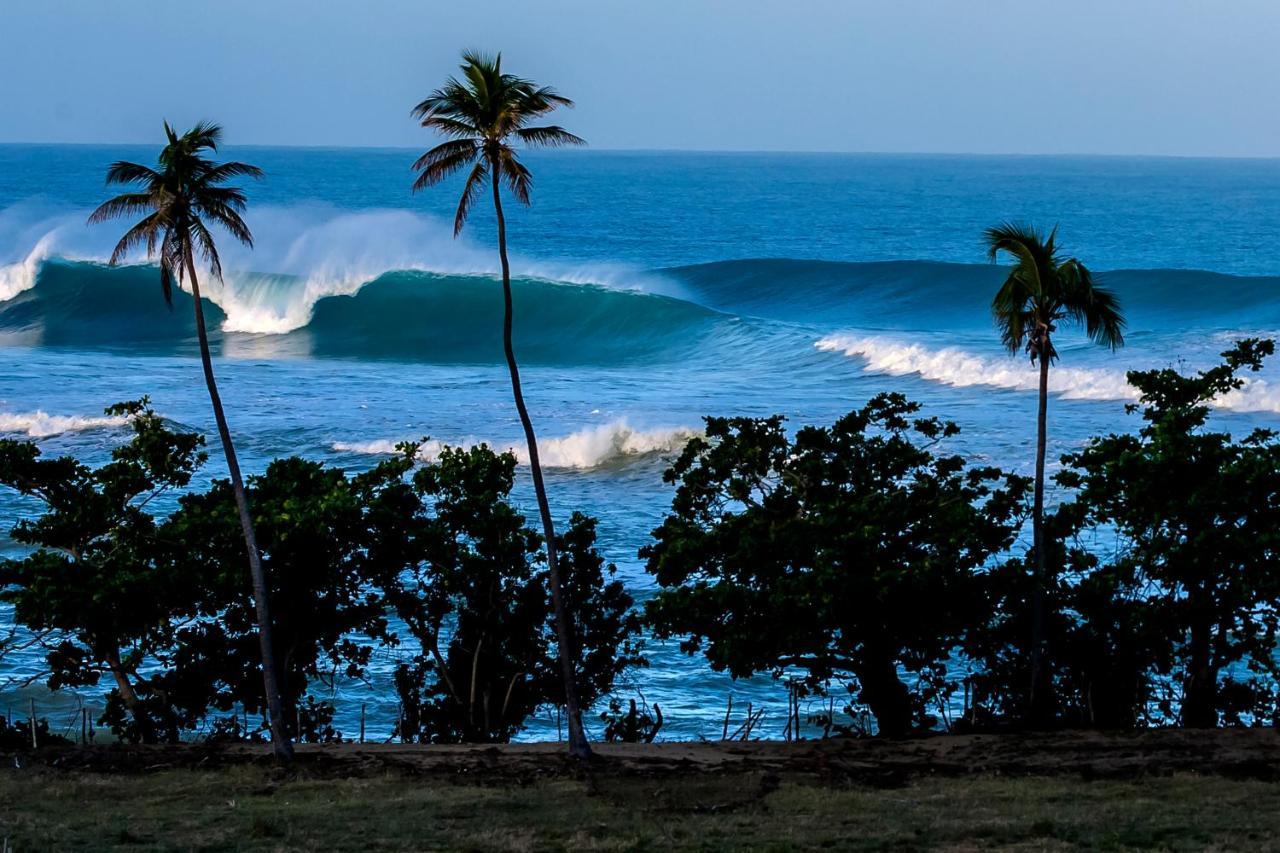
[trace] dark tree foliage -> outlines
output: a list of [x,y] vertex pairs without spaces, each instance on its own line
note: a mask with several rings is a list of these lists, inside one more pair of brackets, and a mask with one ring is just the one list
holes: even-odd
[[1141,412],[1144,424],[1137,434],[1113,435],[1093,440],[1084,450],[1064,458],[1069,468],[1058,477],[1062,484],[1075,489],[1084,523],[1114,531],[1117,554],[1109,570],[1118,585],[1142,591],[1144,607],[1173,642],[1167,653],[1181,695],[1177,707],[1182,724],[1195,728],[1241,722],[1244,715],[1275,714],[1277,608],[1280,604],[1280,442],[1271,430],[1256,430],[1239,440],[1206,427],[1215,400],[1244,386],[1244,371],[1256,372],[1274,351],[1274,343],[1250,338],[1223,353],[1223,364],[1188,376],[1170,369],[1129,373],[1129,381],[1140,393],[1140,402],[1128,409]]
[[[361,678],[374,648],[372,641],[385,639],[387,626],[381,598],[369,581],[365,512],[358,489],[342,471],[294,457],[273,461],[264,474],[248,478],[248,492],[265,572],[286,729],[291,737],[307,740],[321,737],[330,713],[306,694],[313,687],[332,687],[333,677]],[[190,681],[200,689],[215,688],[211,695],[194,694],[195,702],[226,712],[238,705],[259,716],[267,709],[258,668],[260,659],[253,599],[243,580],[241,527],[230,483],[219,480],[208,492],[186,495],[165,527],[165,534],[179,552],[180,574],[202,579],[206,618],[182,629],[177,638],[182,648],[175,669],[162,678],[172,695],[187,695]]]
[[[397,670],[396,682],[405,711],[397,732],[403,739],[436,742],[505,742],[518,732],[538,707],[560,703],[563,694],[549,586],[541,539],[509,501],[515,466],[515,457],[485,448],[444,450],[438,462],[419,469],[408,484],[395,475],[407,466],[417,447],[406,445],[404,458],[387,464],[381,476],[386,484],[371,503],[371,516],[380,527],[409,531],[409,537],[374,536],[387,600],[422,650]],[[566,601],[577,627],[576,671],[580,705],[589,707],[611,688],[616,675],[639,660],[630,639],[636,627],[630,599],[595,549],[595,520],[576,513],[558,543]],[[388,554],[387,542],[400,552]]]
[[188,578],[176,570],[165,549],[159,546],[157,524],[146,506],[164,492],[186,486],[204,458],[200,436],[170,431],[144,399],[108,408],[111,415],[128,415],[132,441],[114,450],[110,463],[93,469],[69,457],[45,459],[35,443],[0,439],[0,483],[39,501],[43,508],[35,518],[19,520],[10,533],[13,539],[36,550],[24,558],[0,560],[0,599],[14,606],[15,621],[40,636],[46,648],[49,688],[94,686],[106,675],[111,685],[109,697],[118,719],[128,715],[133,735],[143,740],[172,739],[194,720],[176,713],[152,687],[143,670],[170,662],[175,630],[197,613]]
[[[1135,433],[1094,438],[1082,451],[1067,455],[1057,482],[1074,491],[1074,499],[1046,518],[1049,570],[1044,667],[1054,687],[1053,719],[1060,725],[1123,729],[1175,720],[1192,728],[1273,719],[1276,712],[1276,634],[1280,589],[1280,443],[1272,432],[1259,429],[1240,439],[1207,428],[1213,402],[1243,387],[1245,371],[1256,371],[1274,350],[1271,341],[1244,340],[1223,355],[1223,364],[1188,376],[1171,369],[1129,373],[1141,399],[1128,410],[1141,413],[1145,424]],[[1027,619],[1031,574],[1025,560],[1014,558],[990,575],[991,621],[972,634],[965,650],[982,665],[975,681],[979,724],[1025,718],[1028,680]]]
[[[1098,555],[1101,531],[1087,527],[1081,504],[1069,502],[1044,518],[1047,587],[1043,589],[1045,608],[1043,630],[1042,684],[1052,688],[1041,693],[1050,698],[1036,718],[1037,724],[1108,729],[1130,729],[1153,722],[1152,709],[1166,699],[1155,673],[1168,672],[1171,640],[1129,568],[1103,562]],[[977,623],[965,642],[964,652],[980,666],[970,680],[973,691],[970,714],[963,725],[980,729],[1015,726],[1030,718],[1031,657],[1028,647],[1036,571],[1034,547],[1023,557],[1011,558],[986,575],[987,619]]]
[[689,654],[702,649],[713,667],[740,677],[767,670],[779,677],[789,668],[805,671],[809,689],[822,689],[833,679],[844,681],[870,709],[882,734],[897,736],[926,721],[921,691],[914,697],[898,670],[918,675],[924,691],[946,689],[945,662],[984,604],[979,569],[1011,544],[1022,517],[1028,482],[991,468],[968,468],[959,456],[935,456],[932,446],[959,431],[955,424],[915,416],[919,407],[897,394],[883,394],[826,428],[805,427],[789,439],[781,419],[708,418],[705,438],[691,441],[665,478],[678,485],[671,512],[642,553],[662,589],[649,603],[645,617],[658,636],[688,635],[681,645]]

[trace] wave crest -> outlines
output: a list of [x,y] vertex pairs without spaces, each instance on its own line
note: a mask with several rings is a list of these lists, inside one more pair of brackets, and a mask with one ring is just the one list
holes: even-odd
[[[547,468],[589,470],[652,454],[677,452],[691,439],[702,434],[700,430],[684,427],[644,430],[635,429],[624,420],[617,420],[610,423],[578,430],[566,436],[540,440],[538,448],[541,463]],[[449,442],[430,440],[422,443],[417,458],[429,462],[436,462],[445,446],[468,449],[484,444],[503,452],[512,452],[521,466],[530,464],[526,445],[504,445],[469,438],[463,441]],[[397,453],[397,441],[383,439],[359,442],[333,442],[333,451],[361,455],[391,455]]]
[[28,413],[14,413],[0,412],[0,434],[16,434],[25,435],[30,438],[43,438],[70,432],[125,426],[128,420],[124,417],[90,416],[72,416],[52,415],[40,410]]
[[[860,336],[842,334],[826,336],[815,343],[817,349],[862,359],[866,372],[894,376],[917,375],[924,379],[955,387],[985,386],[1018,391],[1037,391],[1039,386],[1038,371],[1024,360],[986,358],[955,347],[932,348],[878,336]],[[1139,396],[1122,371],[1054,366],[1049,375],[1049,392],[1068,400],[1135,401]],[[1264,378],[1248,377],[1241,388],[1214,401],[1214,407],[1241,412],[1280,412],[1280,390]]]

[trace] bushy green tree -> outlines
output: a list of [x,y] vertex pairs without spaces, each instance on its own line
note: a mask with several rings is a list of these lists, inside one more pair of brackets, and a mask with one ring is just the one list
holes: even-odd
[[[378,497],[370,501],[372,520],[392,531],[408,531],[408,537],[380,536],[374,552],[387,598],[421,649],[397,670],[396,683],[405,710],[398,731],[403,739],[437,742],[505,742],[523,728],[528,718],[541,706],[562,703],[562,685],[549,579],[540,538],[509,501],[515,466],[515,457],[485,448],[445,449],[437,462],[419,468],[407,484],[394,475],[405,468],[416,449],[408,445],[405,458],[384,465]],[[637,660],[631,638],[636,626],[629,597],[595,549],[595,520],[576,513],[558,542],[565,600],[576,623],[579,647],[573,651],[579,703],[587,708],[611,688],[616,675]]]
[[[1172,638],[1148,600],[1131,565],[1102,560],[1098,552],[1110,550],[1112,531],[1102,531],[1088,523],[1083,504],[1067,503],[1044,517],[1046,569],[1044,595],[1042,683],[1050,688],[1042,692],[1036,724],[1117,730],[1134,728],[1156,721],[1160,704],[1169,700],[1159,673],[1169,672]],[[964,725],[980,728],[1019,726],[1032,717],[1030,707],[1031,656],[1028,650],[1035,579],[1035,547],[1024,556],[1014,557],[991,569],[983,578],[988,599],[981,619],[965,640],[964,653],[979,666],[971,680],[971,710]]]
[[961,457],[934,455],[933,445],[959,432],[955,424],[916,416],[920,407],[897,394],[882,394],[828,427],[805,427],[789,438],[781,418],[707,418],[706,437],[691,441],[665,477],[678,485],[671,511],[641,555],[663,589],[647,604],[646,619],[659,636],[683,635],[686,652],[703,651],[713,667],[740,677],[762,672],[804,671],[810,688],[819,689],[832,680],[854,681],[857,697],[869,707],[882,734],[898,737],[924,721],[924,712],[899,673],[904,670],[938,686],[948,657],[973,622],[983,602],[980,568],[1011,544],[1022,514],[1027,481],[990,468],[968,468]]
[[47,459],[33,441],[0,440],[0,483],[40,503],[39,515],[18,521],[9,535],[35,550],[25,557],[0,561],[0,599],[14,606],[15,622],[40,635],[47,650],[47,685],[52,689],[95,686],[105,675],[111,685],[109,715],[143,741],[172,740],[195,721],[177,712],[155,689],[148,671],[171,664],[174,638],[180,625],[196,617],[198,608],[187,577],[174,566],[148,506],[165,492],[186,487],[204,458],[200,436],[170,430],[144,399],[108,408],[108,414],[127,416],[133,438],[113,451],[111,461],[95,469],[69,457]]
[[1136,434],[1116,434],[1092,440],[1081,452],[1068,455],[1058,481],[1074,490],[1086,524],[1114,533],[1117,552],[1108,569],[1121,583],[1142,591],[1144,604],[1173,640],[1170,650],[1172,673],[1180,687],[1179,716],[1184,726],[1205,727],[1274,709],[1278,670],[1275,657],[1280,596],[1280,440],[1273,430],[1256,429],[1240,439],[1207,428],[1212,405],[1246,384],[1245,372],[1256,372],[1274,351],[1274,343],[1250,338],[1223,353],[1223,364],[1187,376],[1173,369],[1131,372],[1128,379],[1141,395],[1129,411],[1140,411],[1145,423]]
[[[376,642],[385,640],[387,625],[381,596],[371,582],[365,512],[357,486],[343,471],[294,457],[273,461],[262,475],[248,477],[247,487],[266,578],[286,731],[292,738],[314,739],[330,712],[307,693],[313,687],[332,687],[333,677],[362,678]],[[194,689],[198,700],[226,713],[237,705],[259,716],[267,710],[257,663],[259,656],[255,602],[242,582],[237,557],[244,550],[236,502],[229,482],[220,480],[207,492],[185,495],[163,531],[173,545],[182,575],[202,579],[205,587],[197,591],[207,617],[183,628],[177,637],[182,650],[165,683],[173,695],[184,695]]]

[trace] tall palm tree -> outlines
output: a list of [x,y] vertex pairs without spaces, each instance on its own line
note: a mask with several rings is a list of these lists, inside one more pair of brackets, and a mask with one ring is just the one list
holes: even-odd
[[1028,708],[1032,721],[1042,721],[1048,708],[1049,693],[1041,683],[1044,624],[1044,597],[1047,578],[1043,522],[1049,369],[1058,356],[1052,337],[1062,322],[1081,326],[1089,340],[1114,350],[1123,345],[1124,320],[1117,297],[1110,291],[1096,284],[1090,271],[1076,258],[1062,258],[1056,244],[1056,227],[1047,235],[1029,225],[1005,223],[984,232],[989,259],[994,262],[1004,252],[1016,262],[992,303],[993,316],[1005,346],[1012,354],[1024,349],[1039,369],[1039,389],[1036,462],[1033,507],[1033,536],[1035,559],[1032,599],[1031,683]]
[[111,164],[105,180],[108,185],[131,185],[136,188],[106,201],[89,216],[90,224],[120,218],[142,216],[117,243],[109,261],[114,266],[139,247],[159,261],[161,289],[171,308],[173,281],[187,281],[191,287],[203,372],[228,468],[248,555],[263,665],[263,677],[274,751],[279,760],[291,760],[292,745],[284,724],[273,649],[265,579],[245,489],[213,370],[195,261],[197,252],[215,278],[221,278],[220,258],[209,224],[215,225],[246,246],[253,246],[252,234],[241,217],[247,201],[242,189],[224,184],[235,177],[260,178],[261,169],[241,162],[216,163],[205,154],[216,153],[222,132],[219,125],[201,122],[180,137],[166,121],[164,128],[168,142],[159,155],[157,168],[124,161]]
[[530,125],[558,107],[571,107],[573,102],[550,89],[502,72],[500,54],[492,57],[469,51],[463,53],[462,79],[451,78],[411,111],[421,125],[447,138],[415,161],[413,192],[435,185],[463,169],[470,166],[453,222],[455,236],[461,232],[473,204],[487,184],[490,188],[496,220],[504,302],[503,342],[515,404],[525,433],[532,476],[544,534],[568,722],[570,755],[587,759],[591,754],[583,727],[576,683],[574,628],[566,603],[557,555],[555,531],[541,469],[535,432],[523,397],[519,370],[512,343],[513,306],[501,188],[505,187],[518,202],[529,205],[532,176],[513,146],[550,147],[585,144],[583,140],[556,125]]

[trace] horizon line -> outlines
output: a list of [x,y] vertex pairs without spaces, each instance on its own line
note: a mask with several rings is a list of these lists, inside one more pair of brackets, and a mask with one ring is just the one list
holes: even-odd
[[[558,156],[580,154],[661,154],[834,156],[1018,158],[1143,159],[1189,160],[1244,160],[1265,161],[1280,160],[1280,154],[1191,154],[1066,151],[1062,152],[932,151],[915,151],[759,148],[721,149],[704,148],[652,147],[621,148],[591,146],[560,151],[546,149],[545,153]],[[301,150],[380,151],[418,151],[420,146],[398,145],[303,144],[244,142],[223,144],[223,148],[247,148]],[[0,147],[155,147],[160,143],[105,141],[101,142],[0,140]]]

